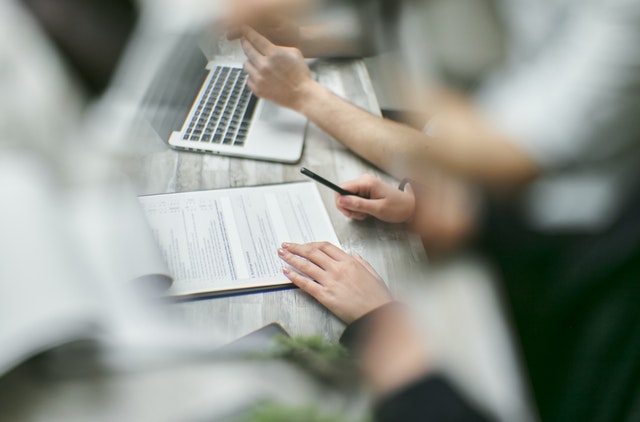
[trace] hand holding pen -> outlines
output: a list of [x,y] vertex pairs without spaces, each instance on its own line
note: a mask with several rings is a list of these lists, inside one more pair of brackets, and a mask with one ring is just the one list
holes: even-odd
[[383,221],[393,223],[404,223],[412,219],[415,212],[415,198],[412,191],[404,192],[371,175],[366,174],[356,179],[343,183],[339,187],[303,167],[301,172],[337,192],[335,199],[336,207],[347,217],[358,220],[365,220],[369,215]]

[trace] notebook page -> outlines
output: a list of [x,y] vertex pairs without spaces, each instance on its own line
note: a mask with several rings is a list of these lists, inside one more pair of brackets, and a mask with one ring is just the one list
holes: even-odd
[[277,250],[284,241],[300,243],[316,241],[327,241],[339,245],[338,240],[316,186],[313,182],[304,182],[278,185],[172,194],[141,197],[140,201],[174,279],[170,295],[185,295],[206,292],[241,289],[289,284],[289,280],[282,274],[282,262],[277,255]]

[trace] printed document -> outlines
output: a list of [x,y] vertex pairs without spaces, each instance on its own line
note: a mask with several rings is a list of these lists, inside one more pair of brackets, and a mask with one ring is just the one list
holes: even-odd
[[301,182],[267,186],[145,196],[139,198],[152,230],[173,277],[173,283],[168,293],[173,296],[212,295],[236,291],[261,290],[290,285],[290,281],[282,274],[283,261],[277,256],[277,250],[283,242],[304,243],[318,241],[328,241],[339,246],[338,240],[316,186],[313,182]]

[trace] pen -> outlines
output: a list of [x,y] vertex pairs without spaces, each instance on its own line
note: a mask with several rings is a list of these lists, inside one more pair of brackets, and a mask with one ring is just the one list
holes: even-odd
[[324,178],[318,175],[304,167],[303,166],[300,170],[301,173],[320,183],[342,195],[349,196],[361,196],[357,194],[344,189],[338,186]]

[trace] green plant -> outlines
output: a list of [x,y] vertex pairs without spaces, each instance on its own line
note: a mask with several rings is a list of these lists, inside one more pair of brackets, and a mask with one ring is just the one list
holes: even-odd
[[350,358],[347,350],[342,345],[329,343],[318,336],[306,337],[302,336],[290,337],[282,335],[274,337],[274,344],[270,352],[259,357],[264,358],[278,358],[288,360],[310,373],[320,380],[329,383],[343,383],[357,379],[356,368],[354,363]]
[[269,402],[258,405],[248,414],[236,422],[354,422],[339,416],[322,414],[317,407],[312,406],[304,407],[294,407]]

